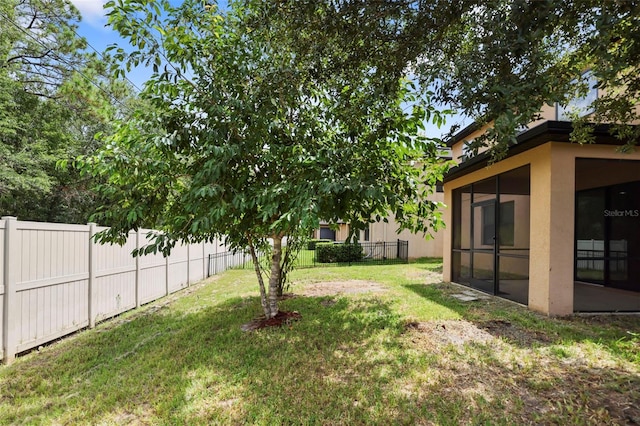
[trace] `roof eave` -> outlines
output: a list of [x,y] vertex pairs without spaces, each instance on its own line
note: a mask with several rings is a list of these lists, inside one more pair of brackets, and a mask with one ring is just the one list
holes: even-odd
[[[510,146],[507,153],[506,158],[513,156],[549,142],[563,142],[570,143],[570,135],[573,130],[572,122],[550,120],[546,121],[535,127],[519,134],[516,138],[516,143]],[[443,179],[445,183],[487,166],[490,159],[490,152],[486,151],[450,169]],[[595,125],[593,133],[596,144],[611,145],[622,145],[624,142],[610,134],[611,125]]]

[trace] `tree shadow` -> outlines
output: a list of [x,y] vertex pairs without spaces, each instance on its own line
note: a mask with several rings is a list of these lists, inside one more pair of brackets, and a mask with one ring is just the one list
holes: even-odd
[[[188,313],[162,308],[149,313],[103,325],[26,357],[7,369],[1,377],[0,407],[11,407],[10,413],[0,417],[0,423],[130,423],[140,419],[144,422],[187,423],[297,422],[302,418],[331,418],[346,411],[360,421],[371,417],[366,405],[352,406],[357,394],[365,395],[374,386],[370,375],[381,363],[386,365],[390,361],[373,359],[370,355],[395,344],[384,336],[402,334],[403,322],[387,303],[375,298],[359,300],[299,297],[282,302],[282,309],[302,312],[302,319],[287,326],[245,333],[239,327],[259,314],[259,297],[232,299],[218,305]],[[292,404],[296,396],[312,394],[325,400]]]
[[[503,423],[535,423],[537,412],[562,420],[574,415],[566,410],[584,410],[575,414],[575,419],[589,419],[599,407],[611,406],[611,416],[636,415],[628,401],[639,398],[640,378],[617,368],[602,369],[564,363],[561,354],[542,369],[532,360],[505,361],[496,357],[490,345],[468,345],[459,350],[439,354],[433,345],[420,350],[410,341],[405,319],[395,312],[391,303],[379,298],[318,297],[296,297],[283,301],[280,309],[301,312],[302,319],[287,326],[244,333],[239,327],[260,314],[259,297],[237,297],[208,307],[152,306],[133,316],[125,316],[33,354],[0,371],[0,423],[139,423],[188,424],[289,423],[328,424]],[[415,285],[405,285],[419,296],[458,312],[463,318],[481,327],[485,321],[510,321],[516,328],[526,329],[526,312],[509,313],[508,305],[492,317],[479,315],[482,305],[465,304],[450,297],[446,285]],[[504,411],[503,421],[495,418],[497,408]],[[558,341],[577,334],[558,335]],[[484,329],[500,338],[496,330]],[[523,342],[512,344],[525,348]]]
[[422,269],[441,274],[443,270],[442,258],[423,257],[415,259],[410,262],[413,266],[419,269]]
[[463,318],[496,337],[504,339],[522,348],[537,346],[547,346],[565,342],[594,342],[606,348],[611,354],[627,356],[628,360],[634,362],[640,361],[639,350],[631,351],[631,359],[624,348],[631,342],[640,345],[640,341],[637,332],[640,328],[640,316],[626,315],[609,315],[550,317],[532,311],[523,306],[489,295],[476,301],[464,302],[451,296],[465,290],[461,287],[448,283],[438,283],[436,284],[407,284],[403,286],[423,298],[443,306],[457,313]]

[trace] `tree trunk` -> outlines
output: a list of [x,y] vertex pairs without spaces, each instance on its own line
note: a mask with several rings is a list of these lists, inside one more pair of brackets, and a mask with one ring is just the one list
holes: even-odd
[[273,236],[273,250],[271,262],[271,273],[269,279],[269,287],[268,302],[269,314],[266,318],[273,318],[278,312],[278,289],[280,282],[282,251],[282,243],[283,235],[279,234]]
[[288,263],[288,258],[290,254],[289,250],[286,250],[282,256],[282,262],[279,263],[281,264],[280,275],[278,285],[277,295],[280,300],[283,297],[285,282],[285,277],[286,269],[285,271],[286,266]]
[[267,296],[266,292],[263,278],[262,273],[260,269],[259,260],[256,253],[255,248],[253,244],[251,239],[249,237],[249,246],[254,266],[255,271],[258,279],[260,289],[261,301],[262,308],[266,318],[270,318],[272,317],[269,304],[267,302]]

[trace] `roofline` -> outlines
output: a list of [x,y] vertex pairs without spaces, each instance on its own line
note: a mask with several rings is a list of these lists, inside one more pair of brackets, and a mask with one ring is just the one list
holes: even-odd
[[[509,147],[505,158],[508,158],[549,142],[558,142],[571,143],[570,139],[570,135],[573,130],[572,122],[548,120],[539,125],[516,136],[516,143]],[[488,165],[490,158],[490,152],[486,151],[450,169],[443,179],[443,182],[448,182],[485,167]],[[593,134],[595,137],[595,144],[606,145],[622,145],[624,142],[611,135],[610,131],[611,125],[606,124],[594,126]],[[463,129],[457,136],[468,129]]]
[[455,144],[481,128],[480,124],[476,121],[475,121],[458,132],[446,141],[446,146],[451,147]]

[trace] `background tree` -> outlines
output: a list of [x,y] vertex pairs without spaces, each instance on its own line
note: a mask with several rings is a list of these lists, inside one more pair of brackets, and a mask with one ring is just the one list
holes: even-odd
[[[391,209],[404,227],[421,232],[440,224],[436,203],[427,200],[431,187],[422,183],[434,183],[443,172],[436,158],[437,146],[418,134],[429,112],[407,82],[396,79],[394,91],[380,91],[365,63],[347,81],[338,77],[320,81],[314,77],[314,67],[283,43],[277,28],[255,27],[255,6],[232,1],[227,12],[194,0],[175,6],[163,0],[142,3],[126,0],[108,2],[110,24],[139,49],[130,54],[118,49],[115,56],[129,66],[148,63],[156,70],[141,95],[152,107],[137,111],[135,119],[119,123],[119,128],[96,157],[85,159],[84,170],[108,182],[99,188],[101,193],[117,202],[102,207],[96,218],[113,225],[99,237],[104,241],[124,241],[129,230],[152,225],[161,230],[142,251],[169,251],[177,241],[195,242],[224,236],[233,249],[248,249],[253,256],[265,318],[276,316],[278,288],[282,271],[282,242],[286,237],[297,238],[319,226],[320,219],[343,218],[360,227]],[[273,244],[267,287],[257,257],[258,251],[268,249]],[[422,167],[414,167],[413,160],[421,160]]]
[[3,215],[14,215],[26,220],[85,223],[97,200],[88,181],[80,179],[77,169],[56,167],[56,163],[94,152],[97,146],[94,136],[96,132],[109,131],[110,121],[125,108],[124,103],[131,93],[125,84],[108,78],[108,61],[86,51],[87,42],[76,34],[79,13],[69,2],[61,0],[11,0],[0,5],[0,121],[0,210]]

